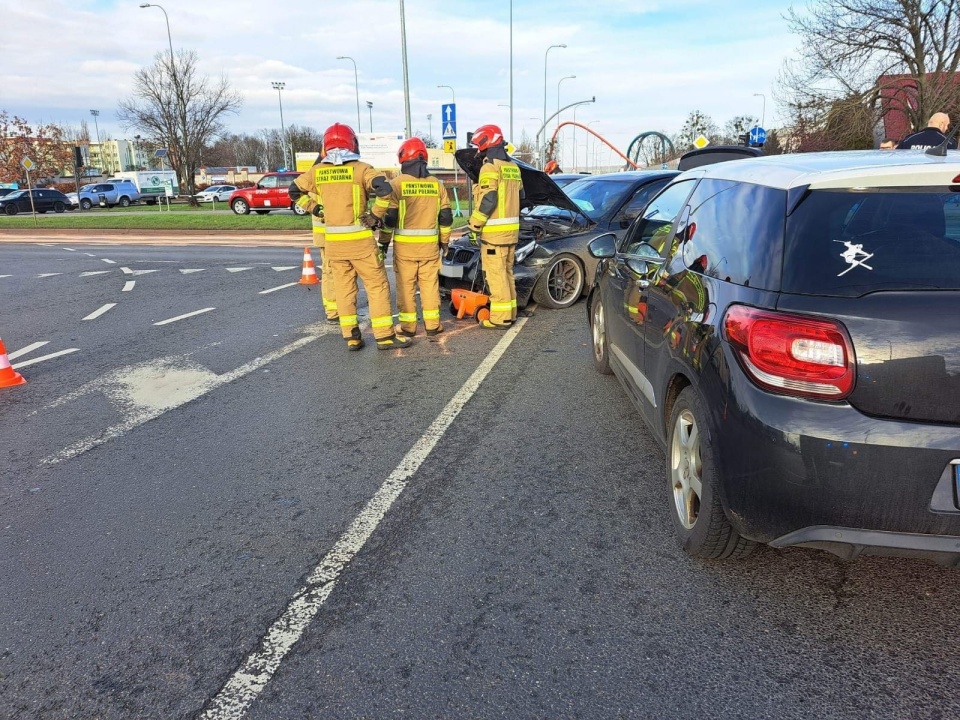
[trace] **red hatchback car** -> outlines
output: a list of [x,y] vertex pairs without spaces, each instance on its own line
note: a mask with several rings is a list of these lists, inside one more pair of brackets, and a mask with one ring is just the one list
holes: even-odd
[[289,185],[301,174],[297,172],[277,172],[264,175],[255,187],[241,188],[236,190],[231,194],[229,202],[231,208],[237,215],[248,215],[252,210],[258,214],[266,214],[273,210],[292,209],[297,215],[302,215],[306,212],[300,207],[291,202],[289,195]]

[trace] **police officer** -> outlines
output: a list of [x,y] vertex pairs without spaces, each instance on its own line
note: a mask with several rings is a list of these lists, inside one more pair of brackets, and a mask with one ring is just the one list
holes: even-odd
[[341,330],[349,350],[360,350],[364,344],[358,324],[356,301],[358,290],[357,278],[362,280],[367,293],[371,325],[378,349],[386,350],[411,345],[410,340],[394,333],[389,284],[382,256],[377,247],[372,228],[380,222],[366,209],[370,196],[387,197],[392,190],[385,177],[368,164],[360,161],[358,138],[348,126],[337,123],[326,129],[323,138],[323,157],[320,163],[301,175],[290,189],[298,194],[294,201],[300,202],[299,192],[305,193],[309,200],[302,205],[315,215],[323,213],[325,235],[324,270],[328,264],[334,280],[336,302]]
[[[323,209],[317,196],[313,193],[304,191],[296,182],[305,176],[301,175],[290,187],[290,195],[292,200],[309,212],[311,205],[313,209],[311,213],[313,245],[318,248],[320,261],[320,291],[327,321],[331,324],[339,324],[339,316],[336,302],[335,285],[332,272],[326,264],[324,259],[325,249],[325,231]],[[313,165],[317,165],[322,161],[323,153],[322,147]]]
[[[942,112],[936,112],[930,118],[926,128],[908,135],[897,144],[897,149],[912,149],[925,150],[942,144],[946,138],[945,133],[949,130],[950,120],[949,115]],[[951,138],[947,145],[948,149],[956,149],[956,140]]]
[[507,155],[502,131],[496,125],[482,125],[472,135],[471,144],[476,146],[483,161],[474,190],[474,210],[469,219],[468,225],[472,242],[480,244],[481,262],[491,295],[490,318],[479,323],[486,328],[507,327],[517,318],[517,303],[513,269],[515,253],[519,237],[520,202],[523,192],[520,169]]
[[447,248],[453,220],[451,208],[445,186],[427,170],[427,148],[420,138],[410,138],[400,146],[398,157],[401,167],[401,174],[390,182],[391,192],[388,197],[377,197],[372,213],[385,221],[379,240],[381,252],[385,254],[392,237],[395,243],[393,257],[400,332],[407,337],[415,336],[417,328],[416,292],[419,285],[422,316],[427,335],[435,335],[443,331],[440,321],[439,273],[441,265],[441,251]]

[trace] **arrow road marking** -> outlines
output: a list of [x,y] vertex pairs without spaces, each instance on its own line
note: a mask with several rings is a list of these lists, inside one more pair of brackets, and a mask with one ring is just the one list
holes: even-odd
[[131,280],[132,281],[126,281],[122,289],[122,292],[127,292],[132,291],[135,285],[135,281]]
[[216,309],[213,307],[209,307],[164,320],[153,323],[156,326],[160,326],[172,323],[184,319],[205,313],[206,313]]
[[293,282],[259,292],[258,294],[267,294],[290,287],[295,286],[299,284],[298,282]]
[[98,309],[82,319],[82,320],[86,321],[93,320],[99,317],[117,305],[117,303],[107,303]]
[[240,720],[274,675],[283,659],[302,635],[331,594],[348,565],[363,547],[412,478],[516,337],[527,319],[521,317],[505,334],[384,482],[344,533],[330,549],[291,600],[283,613],[268,630],[256,649],[249,655],[216,696],[209,703],[200,720]]
[[16,364],[12,364],[13,369],[17,369],[58,357],[72,353],[77,352],[79,348],[71,348],[35,358]]
[[302,330],[310,334],[224,374],[219,375],[202,366],[190,362],[186,356],[166,357],[112,371],[45,406],[43,410],[53,409],[92,392],[99,391],[108,397],[123,417],[123,421],[78,441],[42,460],[42,464],[57,464],[78,456],[113,439],[119,438],[135,428],[233,381],[243,377],[331,332],[338,333],[338,329],[318,323]]
[[299,266],[272,266],[273,271],[284,271],[296,269]]
[[133,270],[127,267],[120,267],[121,271],[125,274],[137,276],[142,275],[158,272],[159,270],[155,269],[141,270]]
[[234,273],[245,271],[253,268],[251,267],[242,267],[238,268],[227,268],[225,269],[229,272]]
[[40,342],[35,342],[17,351],[8,354],[8,359],[12,361],[12,360],[27,354],[49,343],[49,341],[38,341]]
[[194,273],[201,272],[205,269],[181,269],[178,271],[182,274],[189,274]]
[[104,274],[108,274],[114,271],[111,270],[104,271],[89,271],[81,273],[78,277],[86,277],[99,275]]

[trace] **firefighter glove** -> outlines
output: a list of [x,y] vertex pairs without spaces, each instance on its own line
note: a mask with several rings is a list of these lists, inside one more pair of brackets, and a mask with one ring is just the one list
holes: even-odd
[[479,245],[479,236],[476,231],[471,229],[468,232],[466,236],[470,245],[477,246]]
[[313,216],[314,216],[320,219],[324,218],[323,206],[318,204],[313,208],[312,212]]
[[359,220],[365,227],[373,229],[382,226],[381,220],[371,213],[367,212],[360,215]]

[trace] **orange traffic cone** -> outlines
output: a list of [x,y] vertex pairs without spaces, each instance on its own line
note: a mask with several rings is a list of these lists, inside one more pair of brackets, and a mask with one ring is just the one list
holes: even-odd
[[302,276],[298,284],[308,285],[319,284],[319,281],[312,258],[309,247],[305,247],[303,261]]
[[6,349],[1,339],[0,341],[0,388],[11,387],[26,384],[26,380],[18,373],[13,369],[8,358]]

